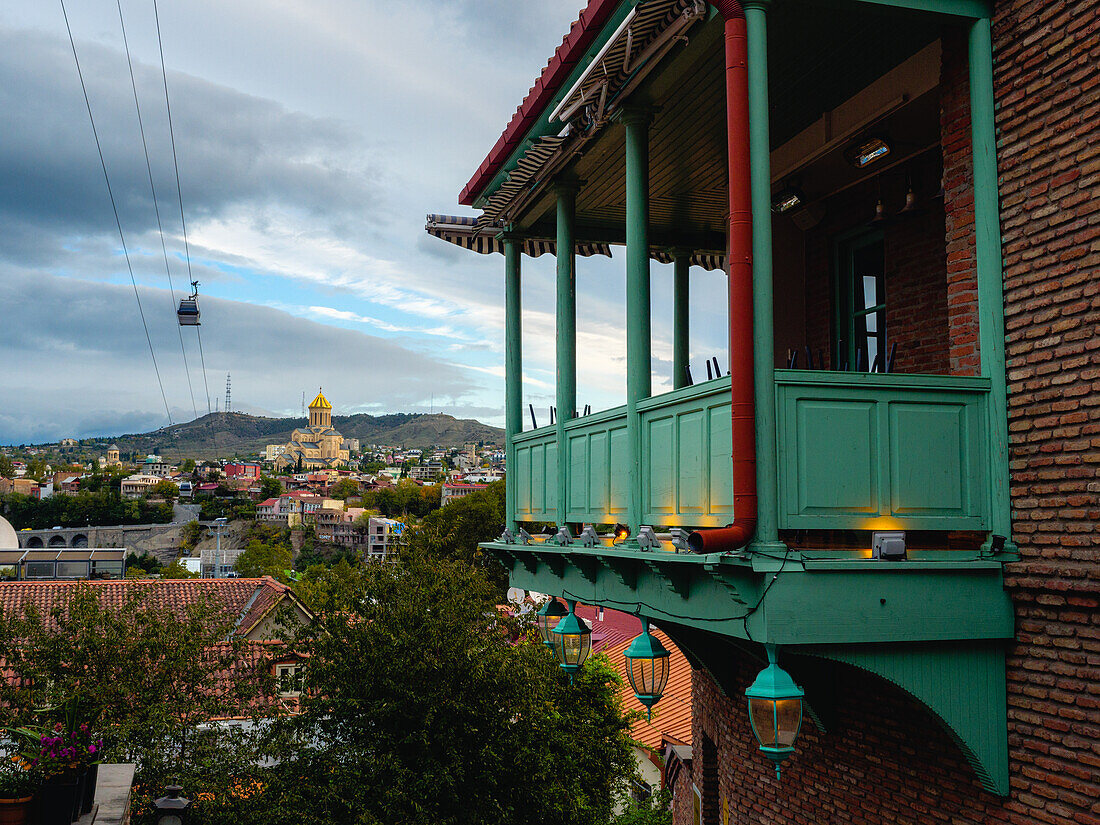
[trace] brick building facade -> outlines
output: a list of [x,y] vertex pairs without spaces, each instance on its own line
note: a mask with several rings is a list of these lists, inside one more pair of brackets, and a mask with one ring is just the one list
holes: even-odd
[[[1007,661],[1010,794],[1004,798],[985,791],[961,751],[927,710],[891,684],[846,666],[832,671],[825,731],[806,718],[797,749],[778,782],[771,765],[757,753],[742,697],[759,666],[745,664],[725,696],[706,673],[696,673],[693,773],[678,775],[674,822],[692,823],[693,782],[700,793],[705,823],[992,823],[1100,824],[1100,621],[1096,531],[1100,513],[1100,335],[1100,198],[1100,3],[1093,0],[1055,2],[996,2],[993,19],[994,71],[1004,273],[1013,528],[1021,559],[1006,566],[1005,584],[1015,606],[1017,635]],[[975,374],[978,363],[973,209],[965,42],[945,36],[941,96],[943,212],[926,211],[923,221],[942,221],[946,233],[945,292],[926,292],[929,318],[947,318],[947,337],[912,347],[919,355],[906,370]],[[826,284],[807,284],[807,331],[828,341],[829,305]]]

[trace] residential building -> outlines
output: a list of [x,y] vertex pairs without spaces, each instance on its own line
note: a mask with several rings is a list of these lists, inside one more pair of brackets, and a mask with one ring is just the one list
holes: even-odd
[[[1097,1],[854,0],[849,3],[590,0],[507,127],[459,196],[480,217],[429,216],[427,231],[443,240],[504,258],[508,526],[548,521],[577,535],[584,525],[623,524],[624,530],[581,549],[565,531],[527,544],[513,531],[481,546],[509,568],[512,585],[605,606],[628,605],[673,640],[694,666],[691,753],[670,746],[675,822],[1009,822],[1080,823],[1096,817],[1095,616],[1096,431],[1097,155],[1100,133]],[[626,404],[588,414],[577,398],[576,274],[586,257],[625,243]],[[555,253],[556,423],[524,431],[521,282],[522,257]],[[726,274],[729,350],[691,365],[692,296],[708,270]],[[651,279],[653,261],[671,265],[671,374],[653,374]],[[780,669],[805,690],[750,721],[745,691],[762,677],[777,687]]]
[[139,467],[139,472],[149,475],[157,476],[159,478],[167,478],[177,469],[157,455],[148,455],[144,461]]
[[133,499],[140,498],[148,494],[149,490],[161,481],[166,479],[155,475],[143,473],[137,473],[122,480],[120,490],[122,497]]
[[223,469],[226,478],[232,479],[236,478],[259,479],[261,474],[261,468],[259,464],[236,462],[230,462],[225,465]]
[[286,451],[287,445],[283,444],[270,444],[265,446],[265,461],[270,462],[274,462]]
[[449,482],[442,485],[441,494],[441,506],[445,506],[455,500],[462,498],[476,491],[486,489],[487,484],[481,484],[458,482]]
[[411,467],[409,471],[409,477],[419,481],[432,481],[438,476],[444,473],[444,464],[440,461],[429,461]]
[[365,557],[369,560],[377,560],[384,561],[391,560],[399,545],[399,541],[405,527],[404,523],[396,520],[380,517],[371,517],[369,520],[365,551]]
[[260,521],[277,523],[292,526],[311,520],[314,514],[320,509],[326,500],[322,497],[305,491],[290,491],[276,498],[270,498],[258,504],[256,510],[256,518]]
[[346,465],[349,459],[349,451],[342,436],[332,425],[332,406],[321,391],[309,406],[309,422],[307,427],[295,429],[282,454],[275,458],[276,469],[291,469],[300,467],[307,470],[331,468]]

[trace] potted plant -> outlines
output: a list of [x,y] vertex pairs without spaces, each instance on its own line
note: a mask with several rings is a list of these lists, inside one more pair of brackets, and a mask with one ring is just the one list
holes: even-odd
[[86,725],[69,729],[59,721],[53,727],[25,726],[9,729],[9,733],[23,742],[18,754],[19,759],[40,777],[39,791],[36,802],[37,825],[67,825],[81,815],[85,796],[85,778],[88,767],[93,761],[98,764],[98,755],[102,749],[102,741],[92,736]]
[[38,778],[33,770],[19,755],[9,753],[5,750],[0,757],[0,825],[23,825],[28,822],[31,803],[38,784]]

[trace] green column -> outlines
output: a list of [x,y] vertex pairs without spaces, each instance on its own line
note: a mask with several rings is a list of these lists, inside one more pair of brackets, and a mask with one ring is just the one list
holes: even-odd
[[777,500],[777,453],[774,372],[773,297],[768,71],[767,66],[767,0],[748,0],[744,4],[747,32],[749,131],[753,229],[753,288],[754,380],[758,513],[757,532],[753,545],[759,546],[778,545]]
[[516,434],[522,432],[522,397],[521,302],[521,241],[513,236],[505,235],[503,240],[505,263],[505,333],[506,431],[506,522],[515,530],[516,494],[517,479],[514,474],[515,465],[513,439]]
[[630,474],[629,497],[626,522],[635,534],[640,526],[644,511],[642,499],[642,445],[641,418],[637,404],[651,395],[651,288],[648,232],[649,214],[649,161],[648,128],[652,115],[647,109],[626,109],[620,117],[625,126],[626,251],[627,345],[627,430],[630,453],[628,469]]
[[564,424],[573,417],[576,406],[576,289],[575,266],[575,201],[579,183],[569,180],[558,182],[555,189],[557,199],[556,220],[556,401],[558,526],[563,526],[567,523],[568,491],[568,460]]
[[981,18],[972,22],[969,31],[969,73],[974,192],[974,206],[980,351],[982,375],[991,379],[989,440],[991,468],[991,532],[1011,538],[1011,516],[1008,441],[1003,287],[995,124],[990,19]]
[[686,370],[689,358],[689,282],[690,252],[686,250],[676,250],[674,254],[673,344],[673,387],[678,389],[688,385]]

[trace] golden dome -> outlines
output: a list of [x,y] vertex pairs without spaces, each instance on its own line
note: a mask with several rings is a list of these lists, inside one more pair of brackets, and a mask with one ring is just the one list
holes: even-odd
[[319,392],[315,399],[309,404],[309,409],[327,409],[331,410],[332,406],[319,389]]

